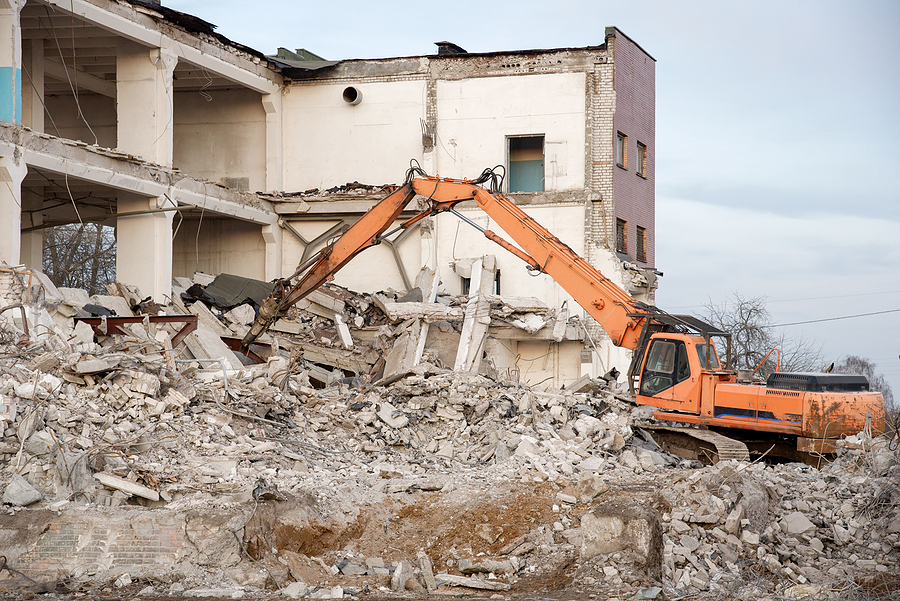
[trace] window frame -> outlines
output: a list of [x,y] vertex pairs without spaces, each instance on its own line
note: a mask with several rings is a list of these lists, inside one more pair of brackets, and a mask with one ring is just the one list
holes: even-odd
[[637,142],[636,163],[636,172],[639,177],[646,178],[647,176],[647,146],[639,141]]
[[[625,220],[620,218],[616,218],[616,252],[626,254],[628,253],[628,222]],[[621,236],[619,235],[621,230]]]
[[[507,171],[506,186],[507,193],[534,193],[546,191],[546,134],[523,134],[519,135],[506,135],[506,167]],[[520,141],[525,139],[540,140],[541,158],[541,167],[540,190],[514,190],[512,172],[512,163],[517,162],[512,159],[514,150],[512,147],[515,141]]]
[[636,226],[636,241],[635,259],[645,263],[647,262],[647,229],[641,226]]
[[615,155],[616,166],[627,170],[628,166],[628,136],[619,131],[617,131]]

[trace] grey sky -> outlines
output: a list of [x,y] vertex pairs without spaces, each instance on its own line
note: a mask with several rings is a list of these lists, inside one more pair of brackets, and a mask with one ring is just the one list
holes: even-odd
[[[760,0],[748,2],[646,0],[639,3],[569,0],[552,3],[532,1],[421,3],[386,1],[374,2],[303,3],[283,0],[163,0],[163,4],[215,23],[224,36],[271,55],[278,46],[307,49],[329,59],[392,57],[435,53],[434,41],[449,40],[472,52],[597,45],[603,42],[605,26],[617,26],[657,59],[657,130],[656,149],[657,215],[657,268],[664,272],[656,302],[674,312],[700,312],[707,300],[720,301],[735,290],[746,296],[766,296],[776,324],[900,309],[900,103],[900,3],[890,0]],[[787,334],[814,338],[823,345],[828,363],[850,353],[872,358],[900,396],[900,311],[882,315],[783,328]]]

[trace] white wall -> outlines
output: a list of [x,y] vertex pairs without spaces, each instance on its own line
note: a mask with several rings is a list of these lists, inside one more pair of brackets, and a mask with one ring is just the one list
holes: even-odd
[[[260,225],[233,219],[206,218],[201,222],[195,219],[187,220],[179,226],[173,242],[173,276],[190,277],[196,270],[212,274],[226,273],[259,280],[266,280],[266,249]],[[198,225],[200,233],[198,238]]]
[[[564,300],[569,300],[570,314],[578,311],[575,302],[547,275],[531,276],[526,272],[525,262],[484,237],[482,233],[453,215],[443,214],[437,217],[438,263],[444,288],[452,294],[460,294],[461,279],[449,266],[452,260],[494,254],[501,273],[501,294],[508,296],[533,296],[542,299],[552,308],[558,308]],[[525,212],[567,244],[578,254],[584,255],[584,206],[579,203],[569,205],[535,206],[523,207]],[[494,231],[508,241],[514,242],[503,230],[480,209],[460,210],[460,212],[481,226]]]
[[485,351],[503,379],[510,376],[515,372],[521,382],[547,390],[569,385],[581,377],[580,368],[580,359],[582,347],[582,341],[518,341],[506,339],[489,338],[486,343]]
[[[251,90],[212,90],[210,102],[197,92],[177,93],[175,97],[174,152],[174,165],[189,176],[227,184],[224,178],[232,178],[231,187],[253,191],[266,190],[266,115],[259,94]],[[244,186],[234,184],[234,180],[242,180],[246,182]]]
[[[381,83],[297,85],[286,87],[283,98],[284,126],[284,189],[290,191],[300,191],[312,188],[327,188],[353,181],[370,184],[401,183],[412,158],[421,161],[423,152],[420,121],[425,115],[425,81],[401,81]],[[342,93],[350,84],[362,92],[362,102],[352,106],[343,100]]]
[[545,190],[566,190],[584,187],[585,135],[585,73],[477,78],[457,81],[437,81],[438,112],[437,139],[435,147],[437,172],[442,176],[475,178],[484,168],[507,163],[506,137],[518,135],[545,135]]
[[[391,249],[383,244],[366,249],[335,274],[334,283],[359,292],[374,292],[392,288],[399,291],[405,291],[405,287]],[[400,254],[407,271],[410,281],[414,281],[425,260],[422,256],[422,240],[418,232],[414,232],[400,246]],[[299,264],[305,246],[291,233],[285,230],[282,241],[283,256],[282,269],[284,278],[291,275]],[[340,222],[336,220],[328,221],[306,222],[292,221],[290,225],[307,240],[312,240]],[[319,250],[323,245],[314,246],[314,250]],[[399,224],[397,221],[390,229]]]

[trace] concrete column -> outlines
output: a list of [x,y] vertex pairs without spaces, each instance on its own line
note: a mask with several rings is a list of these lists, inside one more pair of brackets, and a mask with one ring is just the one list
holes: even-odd
[[116,88],[117,100],[117,147],[151,162],[171,167],[173,160],[173,110],[174,104],[173,73],[178,57],[168,48],[148,48],[127,42],[120,47],[116,62],[117,76]]
[[282,134],[283,130],[282,123],[282,102],[281,89],[277,93],[263,95],[262,100],[264,109],[266,113],[266,192],[283,191]]
[[266,281],[270,281],[274,279],[283,277],[282,270],[282,245],[283,229],[278,224],[263,226],[261,231],[266,245],[265,272],[265,277]]
[[[175,211],[167,211],[117,218],[117,232],[116,279],[121,282],[138,286],[142,295],[151,296],[156,302],[164,303],[171,294],[172,266],[172,227]],[[123,194],[118,197],[118,210],[119,214],[140,212],[175,206],[167,198],[144,198]]]
[[45,112],[43,103],[44,95],[44,48],[42,39],[34,39],[23,42],[23,63],[24,67],[23,80],[22,102],[23,108],[22,123],[37,132],[45,132]]
[[[21,241],[20,260],[29,268],[43,270],[43,229],[21,233]],[[43,197],[39,194],[32,191],[22,190],[22,228],[26,228],[43,225],[42,209],[43,205]]]
[[27,172],[27,167],[23,159],[14,155],[0,157],[0,260],[12,266],[20,265],[21,237],[21,211],[22,203],[21,184]]
[[[15,124],[20,124],[22,119],[22,78],[21,67],[22,63],[21,40],[20,13],[21,7],[25,5],[25,0],[0,0],[0,121]],[[18,234],[14,237],[18,239]]]

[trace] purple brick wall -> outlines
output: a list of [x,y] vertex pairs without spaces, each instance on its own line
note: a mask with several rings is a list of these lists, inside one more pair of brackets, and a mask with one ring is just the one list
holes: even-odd
[[[616,31],[614,51],[614,86],[616,99],[612,134],[614,147],[617,131],[627,135],[627,168],[613,167],[613,198],[615,217],[627,222],[628,255],[641,266],[655,267],[655,60],[621,32]],[[646,262],[637,261],[636,251],[637,229],[638,225],[646,229]],[[646,178],[637,174],[637,147],[638,141],[647,147]]]

